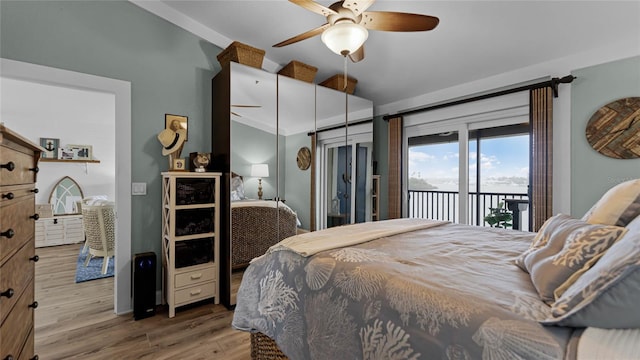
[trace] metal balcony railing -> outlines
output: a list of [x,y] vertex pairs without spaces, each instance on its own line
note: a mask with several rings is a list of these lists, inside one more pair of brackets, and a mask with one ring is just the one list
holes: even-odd
[[[437,191],[409,190],[408,210],[410,218],[423,218],[439,220],[445,220],[453,222],[458,222],[458,208],[459,193],[452,191]],[[506,209],[505,199],[512,199],[529,201],[527,193],[506,193],[484,192],[470,192],[468,200],[469,208],[469,217],[471,225],[490,226],[484,222],[484,217],[490,212],[489,208],[493,208],[498,207],[499,203],[503,202]],[[528,210],[520,211],[519,218],[519,223],[514,228],[530,231],[529,222]]]

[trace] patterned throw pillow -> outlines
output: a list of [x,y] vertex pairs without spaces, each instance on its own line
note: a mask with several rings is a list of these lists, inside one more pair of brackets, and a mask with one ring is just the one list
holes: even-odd
[[640,179],[635,179],[617,185],[606,192],[602,197],[581,219],[592,224],[603,224],[610,225],[625,226],[640,214]]
[[525,258],[530,254],[535,251],[540,249],[546,246],[550,237],[552,231],[548,228],[552,222],[551,219],[560,216],[567,216],[559,214],[554,217],[548,219],[541,227],[534,238],[529,248],[517,258],[515,260],[515,264],[524,271],[528,273],[529,271],[526,267],[524,263]]
[[237,201],[244,200],[245,198],[243,181],[241,177],[237,176],[233,176],[231,180],[231,201]]
[[542,324],[551,325],[582,327],[619,328],[640,328],[640,314],[637,303],[640,298],[640,215],[627,226],[628,232],[607,251],[598,262],[575,281],[552,306],[551,318],[545,320]]
[[584,223],[584,221],[560,214],[548,219],[539,233],[540,238],[539,243],[546,244],[527,253],[523,260],[524,266],[530,274],[533,284],[542,300],[549,303],[554,302],[554,291],[568,280],[575,281],[572,275],[577,272],[583,272],[590,268],[627,230],[622,227]]

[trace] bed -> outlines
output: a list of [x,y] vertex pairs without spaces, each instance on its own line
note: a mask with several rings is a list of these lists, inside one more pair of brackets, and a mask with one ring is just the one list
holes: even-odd
[[295,235],[300,224],[296,213],[282,201],[246,199],[244,192],[244,181],[242,176],[232,172],[230,197],[231,203],[231,233],[232,253],[231,258],[233,271],[246,268],[252,259],[265,253],[269,247],[288,237]]
[[265,253],[271,246],[288,237],[296,235],[298,221],[296,213],[289,207],[281,201],[250,200],[231,201],[232,245],[232,266],[234,270],[247,267],[252,259]]
[[[605,358],[633,358],[638,356],[640,316],[635,304],[640,295],[640,179],[611,189],[581,220],[560,214],[547,220],[538,233],[531,233],[418,219],[402,219],[344,226],[291,237],[270,248],[266,254],[252,261],[244,274],[232,325],[237,329],[252,332],[252,358],[326,359],[564,359],[593,358],[598,347]],[[620,331],[623,335],[606,340],[613,331]]]

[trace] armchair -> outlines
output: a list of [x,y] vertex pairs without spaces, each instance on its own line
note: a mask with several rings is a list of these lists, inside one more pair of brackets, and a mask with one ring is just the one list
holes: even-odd
[[86,267],[92,257],[103,257],[102,273],[106,274],[108,268],[109,258],[115,255],[115,205],[112,203],[93,205],[82,204],[83,224],[84,229],[89,252],[85,265]]

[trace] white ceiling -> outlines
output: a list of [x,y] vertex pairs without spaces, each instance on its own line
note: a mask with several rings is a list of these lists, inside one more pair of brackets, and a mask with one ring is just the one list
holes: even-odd
[[[408,33],[370,31],[365,47],[367,56],[360,63],[348,63],[348,74],[358,79],[356,95],[372,100],[376,106],[391,103],[492,76],[615,44],[633,48],[640,53],[640,1],[389,1],[379,0],[370,7],[370,11],[393,11],[418,13],[439,17],[440,23],[433,31]],[[265,69],[274,72],[293,59],[318,67],[317,83],[343,70],[343,59],[326,48],[318,36],[281,48],[273,48],[271,45],[326,23],[326,19],[287,1],[225,1],[221,0],[195,1],[144,1],[130,0],[136,4],[198,34],[224,49],[233,39],[266,50]],[[331,1],[317,1],[328,7]],[[548,74],[555,76],[563,76],[568,74]]]

